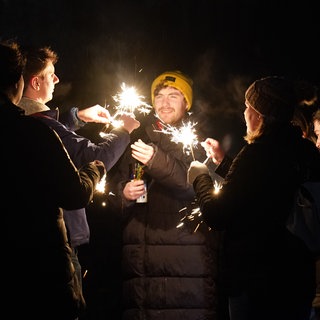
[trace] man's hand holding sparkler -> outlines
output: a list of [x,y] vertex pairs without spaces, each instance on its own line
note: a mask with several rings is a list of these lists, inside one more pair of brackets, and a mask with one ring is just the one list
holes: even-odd
[[145,165],[149,164],[148,163],[152,158],[154,154],[154,149],[153,147],[145,143],[140,139],[131,145],[132,153],[132,157],[139,161],[140,162]]
[[224,151],[220,146],[219,142],[216,140],[212,138],[208,138],[203,142],[201,142],[201,146],[203,147],[206,152],[207,157],[212,159],[213,163],[217,165],[219,165],[225,156],[225,152]]
[[87,122],[103,123],[104,124],[109,125],[111,121],[111,117],[109,111],[100,105],[95,105],[81,110],[79,110],[77,115],[82,121]]

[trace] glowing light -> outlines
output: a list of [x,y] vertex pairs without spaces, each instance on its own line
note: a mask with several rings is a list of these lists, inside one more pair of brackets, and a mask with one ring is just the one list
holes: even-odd
[[[135,117],[135,113],[136,111],[143,114],[149,114],[152,109],[152,106],[143,101],[145,97],[139,94],[138,93],[135,87],[129,87],[123,82],[121,85],[121,90],[123,90],[112,97],[116,104],[114,107],[115,111],[114,115],[110,117],[110,123],[114,128],[118,128],[124,125],[122,119],[117,119],[120,115],[125,114]],[[100,132],[100,136],[103,138],[107,136],[106,132],[108,128],[107,126]]]
[[[190,230],[190,228],[193,229],[192,232],[195,233],[199,228],[203,222],[202,217],[201,219],[202,214],[199,207],[191,209],[191,212],[189,212],[181,219],[179,224],[175,227],[178,228],[180,228],[186,225]],[[187,207],[185,207],[178,211],[181,212],[187,210]]]
[[[181,209],[180,208],[179,213],[183,212],[187,210],[187,212],[180,220],[180,221],[176,227],[176,228],[187,227],[190,231],[190,228],[194,234],[204,222],[202,218],[202,213],[199,207],[194,207],[191,209],[187,209],[189,208],[185,207]],[[218,194],[222,188],[222,184],[216,180],[215,180],[213,185],[214,189],[213,194]],[[193,207],[197,203],[196,201],[192,203]],[[208,230],[211,230],[210,226],[209,228],[208,226]]]
[[215,180],[214,185],[214,194],[218,194],[222,188],[222,183],[217,181],[218,180]]
[[186,152],[191,152],[194,161],[195,159],[193,149],[198,143],[195,127],[197,123],[194,123],[190,121],[186,122],[188,123],[183,123],[181,127],[179,128],[172,126],[168,124],[162,123],[162,129],[160,130],[154,130],[156,131],[171,135],[172,136],[171,141],[175,142],[176,143],[182,143],[183,145],[183,151]]
[[150,113],[152,106],[149,105],[142,100],[146,97],[139,95],[135,87],[127,87],[125,83],[122,83],[121,86],[122,91],[113,96],[114,101],[118,104],[115,107],[116,111],[117,109],[116,115],[125,113],[133,115],[137,111],[141,113],[146,114]]
[[96,191],[100,193],[104,193],[105,192],[106,180],[106,174],[104,174],[100,181],[97,183],[96,187]]

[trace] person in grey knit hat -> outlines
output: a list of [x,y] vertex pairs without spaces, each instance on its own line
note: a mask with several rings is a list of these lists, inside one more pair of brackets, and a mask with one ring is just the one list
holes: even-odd
[[293,106],[298,105],[298,97],[294,83],[282,77],[273,76],[260,79],[255,81],[250,85],[245,94],[246,102],[257,112],[261,115],[268,118],[273,117],[275,121],[291,121],[294,110]]
[[286,227],[286,222],[291,212],[297,190],[303,181],[320,181],[320,155],[314,143],[307,139],[303,138],[301,129],[291,123],[296,105],[300,103],[303,96],[294,82],[283,77],[273,76],[254,81],[245,92],[245,109],[244,114],[247,130],[245,137],[246,143],[234,160],[226,156],[215,139],[208,138],[202,144],[207,154],[217,166],[215,171],[224,178],[220,192],[213,193],[214,184],[205,164],[193,160],[188,171],[188,180],[195,190],[203,220],[211,227],[224,232],[224,246],[222,252],[222,283],[228,297],[230,320],[270,320],[281,320],[285,319],[304,320],[309,319],[315,290],[315,268],[314,257],[302,240],[290,233]]

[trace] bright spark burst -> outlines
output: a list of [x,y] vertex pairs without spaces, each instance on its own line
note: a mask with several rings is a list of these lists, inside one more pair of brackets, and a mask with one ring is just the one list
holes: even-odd
[[[187,224],[189,228],[193,229],[192,232],[195,233],[199,228],[203,222],[202,217],[201,219],[202,214],[199,207],[195,208],[194,208],[181,219],[179,224],[175,227],[178,228],[184,227],[186,223]],[[185,207],[178,212],[181,212],[187,210],[187,208]]]
[[163,134],[168,134],[172,136],[171,141],[175,142],[176,143],[182,143],[183,145],[183,152],[190,151],[193,157],[193,160],[195,160],[193,152],[193,147],[197,146],[198,142],[195,127],[197,123],[193,123],[190,121],[186,122],[188,123],[183,123],[181,127],[179,128],[172,126],[168,124],[161,123],[162,125],[162,129],[160,130],[156,130],[154,131],[165,133]]
[[96,191],[100,193],[104,193],[105,192],[106,184],[106,174],[104,174],[100,181],[97,183],[96,187]]
[[[184,226],[192,230],[193,233],[195,233],[203,223],[204,222],[202,218],[202,213],[199,207],[195,207],[191,209],[189,209],[185,207],[180,210],[179,209],[179,213],[183,212],[187,210],[187,213],[180,219],[180,223],[176,226],[176,228],[180,228]],[[216,180],[215,179],[214,186],[213,184],[214,188],[213,194],[218,194],[222,188],[222,184]],[[208,227],[209,231],[210,230],[212,228]],[[197,203],[192,203],[195,204]]]
[[[143,101],[145,97],[141,95],[139,95],[135,87],[129,87],[123,82],[121,85],[121,90],[123,90],[112,97],[116,104],[114,107],[115,111],[114,115],[110,117],[110,123],[114,128],[118,128],[124,125],[122,119],[117,119],[120,115],[125,114],[131,115],[131,116],[135,117],[135,112],[137,111],[145,115],[150,113],[152,109],[152,106]],[[107,127],[99,134],[103,138],[107,136],[106,132]]]
[[222,183],[217,181],[218,180],[215,180],[214,185],[214,194],[218,194],[222,188]]
[[127,87],[125,83],[122,83],[121,86],[122,91],[113,96],[114,101],[118,104],[115,106],[116,112],[116,114],[121,114],[125,113],[129,114],[133,114],[137,111],[144,114],[149,114],[152,108],[153,107],[143,101],[145,97],[141,95],[138,94],[136,88],[132,86],[133,87]]

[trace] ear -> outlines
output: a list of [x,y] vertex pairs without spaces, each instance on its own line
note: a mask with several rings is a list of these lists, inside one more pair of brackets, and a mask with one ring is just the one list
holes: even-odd
[[39,78],[38,76],[33,76],[30,81],[30,86],[31,84],[32,88],[38,91],[40,89],[40,85]]

